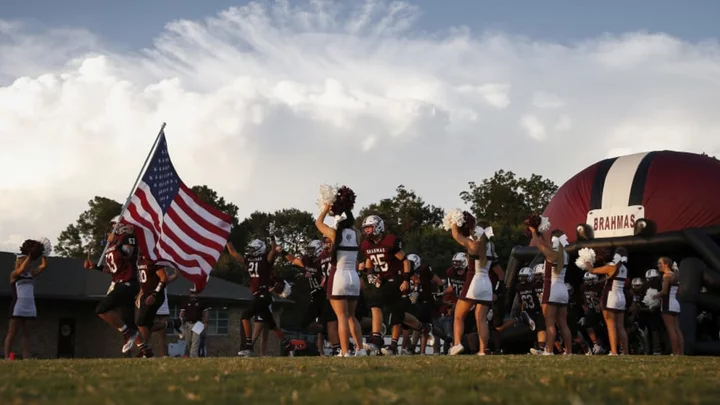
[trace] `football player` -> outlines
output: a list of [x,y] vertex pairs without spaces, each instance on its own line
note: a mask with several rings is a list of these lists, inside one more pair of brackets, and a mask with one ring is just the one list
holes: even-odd
[[305,254],[300,257],[296,257],[289,252],[285,257],[288,262],[304,270],[304,274],[308,281],[310,290],[310,302],[301,325],[303,329],[308,327],[315,322],[319,317],[327,299],[325,291],[322,287],[323,275],[321,268],[320,258],[324,248],[323,242],[319,240],[312,240],[307,246],[305,250]]
[[104,256],[105,261],[104,265],[99,265],[88,259],[84,263],[84,269],[93,269],[111,274],[112,282],[106,297],[97,305],[96,314],[106,323],[115,328],[122,334],[124,342],[121,353],[129,352],[136,340],[141,340],[134,321],[134,315],[135,299],[139,291],[139,286],[137,278],[137,250],[136,239],[132,225],[121,222],[120,216],[116,216],[110,223],[113,228],[119,223],[113,234],[112,230],[108,235],[107,242],[109,246]]
[[139,255],[137,265],[141,291],[137,298],[136,305],[138,309],[136,323],[142,338],[142,342],[138,347],[141,357],[153,357],[152,349],[148,347],[147,342],[149,342],[157,311],[162,305],[165,300],[165,287],[168,282],[168,277],[164,267],[156,265],[153,261],[141,253]]
[[264,320],[268,328],[274,332],[281,341],[286,353],[291,354],[294,348],[292,344],[285,336],[283,332],[276,324],[270,308],[273,301],[272,291],[276,288],[274,281],[273,269],[277,247],[273,241],[272,248],[268,251],[266,243],[258,239],[254,239],[248,245],[245,252],[245,256],[240,255],[229,241],[226,246],[231,256],[239,263],[243,265],[250,276],[250,288],[253,295],[253,301],[250,307],[242,314],[241,321],[246,338],[242,349],[238,354],[242,356],[251,356],[253,352],[253,335],[251,319],[255,316],[259,316]]
[[518,323],[526,324],[531,331],[537,331],[537,348],[544,351],[545,345],[545,326],[540,302],[535,292],[535,287],[533,281],[533,270],[529,267],[524,267],[518,273],[518,283],[516,289],[516,295],[515,299],[520,303],[520,311],[519,315],[506,321],[495,329],[500,332]]
[[[413,282],[417,287],[417,297],[416,302],[417,316],[418,320],[423,326],[420,339],[420,353],[424,355],[426,352],[426,348],[432,332],[432,319],[434,303],[433,293],[437,286],[442,286],[444,283],[440,277],[433,273],[432,269],[428,266],[423,264],[420,256],[416,254],[410,254],[407,259],[412,263],[413,278]],[[411,347],[415,347],[418,338],[414,337]]]
[[[362,227],[365,238],[362,243],[360,249],[365,257],[365,268],[368,273],[368,286],[366,293],[367,305],[371,308],[372,318],[372,334],[366,345],[366,350],[371,353],[377,353],[379,349],[386,355],[397,354],[397,346],[403,323],[416,330],[422,329],[419,321],[413,316],[405,312],[402,296],[410,288],[411,266],[402,248],[402,241],[396,236],[386,232],[384,221],[378,215],[370,215],[363,220]],[[392,339],[389,349],[384,348],[384,343],[381,337],[381,330],[383,318],[382,307],[387,307],[390,311],[390,322]]]
[[598,336],[598,331],[604,329],[603,324],[603,319],[600,306],[600,300],[604,285],[604,277],[601,279],[598,275],[590,273],[585,273],[581,290],[583,301],[583,308],[584,314],[579,321],[579,325],[584,328],[593,345],[589,353],[593,355],[600,355],[606,352]]
[[[328,279],[330,275],[330,271],[332,264],[332,251],[333,243],[331,238],[323,237],[323,249],[319,258],[322,274],[321,286],[325,292],[326,298],[323,304],[320,316],[320,323],[323,325],[325,333],[332,349],[332,356],[339,354],[341,349],[338,332],[338,323],[336,314],[331,305],[330,300],[327,296]],[[358,308],[360,308],[360,302],[362,299],[362,291],[356,307],[356,318]]]

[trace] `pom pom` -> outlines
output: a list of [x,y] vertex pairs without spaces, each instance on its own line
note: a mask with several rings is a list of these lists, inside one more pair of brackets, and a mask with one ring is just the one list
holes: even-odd
[[589,248],[583,248],[578,251],[578,257],[575,262],[576,266],[581,269],[585,271],[590,270],[586,267],[586,263],[594,264],[596,260],[596,254],[594,250]]
[[455,225],[459,227],[463,226],[464,222],[464,218],[463,211],[459,209],[453,209],[448,212],[445,216],[443,220],[443,226],[445,230],[451,230],[453,225]]
[[671,265],[671,269],[675,272],[678,272],[679,270],[679,268],[677,262],[673,262],[672,267]]
[[325,184],[320,186],[320,195],[318,201],[318,206],[322,208],[326,205],[331,205],[330,214],[334,216],[342,214],[353,209],[355,204],[356,196],[353,190],[346,186],[338,187]]
[[43,245],[44,249],[42,254],[45,256],[49,256],[52,251],[52,245],[49,239],[45,238],[40,238],[39,241]]
[[655,308],[660,306],[660,300],[653,297],[657,294],[658,294],[658,290],[651,288],[649,288],[646,292],[642,302],[649,308]]
[[26,256],[30,256],[31,260],[35,260],[42,256],[45,249],[45,245],[37,240],[28,239],[23,242],[20,248],[20,254]]
[[538,228],[537,228],[539,232],[546,232],[550,230],[551,224],[548,217],[540,216],[541,220],[541,223],[540,223]]
[[337,186],[333,186],[326,184],[320,185],[320,194],[318,200],[318,206],[322,209],[326,205],[333,205],[337,196],[338,188]]
[[353,210],[356,198],[356,195],[353,190],[346,186],[341,186],[337,191],[335,201],[332,206],[331,211],[334,215],[340,215]]

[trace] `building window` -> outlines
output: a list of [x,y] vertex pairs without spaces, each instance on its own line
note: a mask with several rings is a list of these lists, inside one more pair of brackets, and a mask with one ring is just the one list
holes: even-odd
[[207,324],[208,330],[208,335],[228,335],[228,330],[229,320],[228,311],[227,307],[223,307],[219,308],[209,308],[208,326]]
[[[218,308],[210,308],[208,311],[208,325],[206,325],[208,335],[227,335],[229,330],[229,312],[227,307],[222,307]],[[179,318],[181,308],[176,305],[169,305],[170,315],[170,319],[174,319]],[[168,335],[176,335],[176,333],[170,322],[166,330]]]

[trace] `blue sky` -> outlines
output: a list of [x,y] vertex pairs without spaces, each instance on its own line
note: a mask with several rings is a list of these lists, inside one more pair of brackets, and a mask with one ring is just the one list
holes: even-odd
[[[595,37],[604,33],[619,33],[635,31],[663,32],[693,42],[717,37],[720,30],[720,2],[711,0],[615,0],[593,1],[547,0],[490,1],[486,0],[416,0],[410,2],[421,7],[423,14],[416,29],[432,31],[441,30],[450,26],[465,25],[477,31],[500,30],[509,33],[562,42]],[[24,0],[20,1],[2,0],[0,19],[35,19],[46,25],[83,27],[122,47],[138,48],[151,46],[153,38],[161,32],[165,22],[176,19],[202,19],[228,7],[246,5],[248,1],[208,0],[129,0],[125,1],[105,0]]]
[[464,207],[459,195],[470,181],[480,182],[502,168],[523,176],[539,174],[561,184],[581,170],[606,157],[663,149],[720,154],[720,49],[718,21],[720,1],[428,1],[406,4],[380,0],[311,0],[261,8],[228,1],[0,0],[0,173],[14,173],[0,178],[0,249],[15,249],[28,237],[55,237],[87,207],[87,201],[98,195],[124,202],[161,122],[167,122],[168,147],[177,171],[187,185],[206,184],[239,207],[241,218],[256,210],[269,211],[293,207],[315,212],[319,184],[347,184],[357,192],[359,206],[392,196],[399,183],[415,191],[430,203],[447,209]]

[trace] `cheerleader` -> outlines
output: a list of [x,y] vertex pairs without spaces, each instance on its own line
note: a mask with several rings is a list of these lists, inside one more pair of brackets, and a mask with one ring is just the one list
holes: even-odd
[[[362,331],[361,326],[355,314],[360,294],[360,280],[357,272],[360,234],[359,230],[354,227],[354,217],[352,211],[355,200],[355,193],[349,188],[344,186],[339,189],[327,188],[330,192],[321,197],[323,205],[315,224],[318,230],[334,244],[331,254],[332,262],[327,282],[327,296],[338,320],[338,333],[342,352],[337,357],[349,357],[349,335],[352,335],[357,347],[362,347]],[[329,213],[336,216],[336,230],[324,223],[326,217]],[[361,349],[356,351],[356,355],[364,355],[365,351]]]
[[616,250],[612,260],[605,265],[597,268],[593,268],[591,263],[586,263],[586,267],[590,273],[598,275],[605,275],[606,279],[601,300],[601,308],[607,329],[611,352],[609,355],[618,355],[618,339],[622,349],[622,353],[626,355],[629,354],[629,346],[627,333],[625,327],[625,316],[626,306],[625,287],[628,271],[625,265],[627,262],[627,252],[625,248],[619,246]]
[[10,358],[13,341],[19,328],[22,332],[22,353],[23,359],[29,359],[30,355],[29,346],[29,325],[32,320],[36,319],[37,314],[34,293],[34,278],[41,274],[47,268],[47,261],[45,256],[42,256],[40,265],[34,268],[29,267],[32,259],[30,254],[21,254],[17,256],[14,270],[10,275],[10,281],[12,293],[11,315],[8,332],[4,344],[5,359]]
[[530,235],[533,242],[545,257],[544,276],[544,284],[542,300],[542,308],[545,319],[547,344],[543,355],[553,355],[553,343],[557,335],[556,324],[560,327],[566,355],[572,354],[572,335],[567,323],[567,319],[569,296],[565,282],[566,266],[569,258],[564,249],[568,244],[567,237],[564,232],[558,229],[552,231],[551,245],[546,241],[542,233],[538,233],[538,227],[543,230],[549,229],[550,224],[546,217],[533,216],[526,221],[527,231]]
[[485,355],[489,336],[489,327],[487,317],[493,302],[493,286],[488,274],[492,263],[487,257],[487,236],[484,228],[477,226],[473,216],[467,212],[463,212],[462,226],[458,226],[457,222],[452,223],[451,230],[453,238],[462,246],[466,248],[472,262],[469,266],[462,289],[458,298],[454,313],[454,345],[449,351],[449,355],[456,355],[465,351],[461,341],[465,331],[465,318],[474,306],[475,321],[478,330],[479,346],[478,355]]
[[655,295],[654,299],[662,299],[661,310],[663,322],[665,324],[672,347],[673,355],[684,355],[684,341],[682,333],[679,326],[679,321],[680,305],[677,299],[677,292],[679,285],[679,279],[677,271],[672,260],[667,257],[661,257],[658,261],[658,270],[663,274],[662,281],[662,289],[659,293]]

